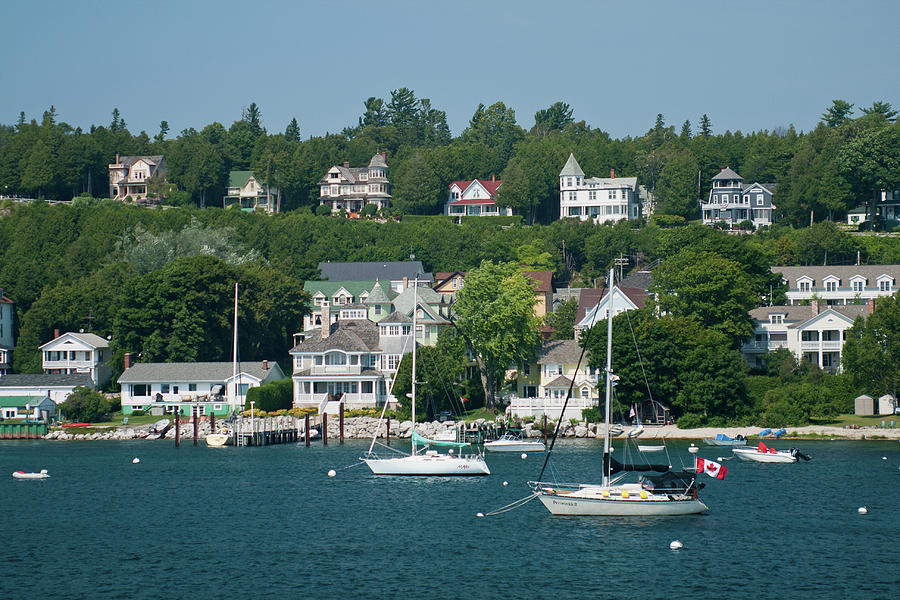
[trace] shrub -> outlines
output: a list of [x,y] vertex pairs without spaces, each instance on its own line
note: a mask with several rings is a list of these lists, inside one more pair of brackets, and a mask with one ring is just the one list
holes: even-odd
[[582,409],[582,416],[583,420],[589,422],[594,423],[598,423],[604,421],[604,415],[603,410],[597,407],[591,407],[593,408]]
[[61,413],[67,418],[74,421],[92,422],[98,420],[111,411],[111,403],[104,395],[89,388],[85,387],[76,387],[73,391],[59,407]]
[[292,383],[291,379],[283,379],[272,383],[249,389],[244,409],[249,409],[251,401],[255,403],[255,407],[261,411],[273,412],[280,410],[288,410],[292,408]]
[[367,217],[375,215],[377,211],[377,205],[373,203],[368,203],[361,209],[360,214]]
[[701,427],[705,421],[703,416],[695,413],[685,413],[677,419],[677,426],[681,429],[691,429]]
[[319,204],[315,210],[315,214],[319,216],[326,216],[331,214],[331,207],[325,204]]

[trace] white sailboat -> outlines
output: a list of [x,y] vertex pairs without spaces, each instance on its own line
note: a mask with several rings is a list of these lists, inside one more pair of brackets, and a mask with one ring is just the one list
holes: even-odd
[[[703,484],[696,484],[696,473],[687,471],[672,471],[668,465],[640,465],[622,464],[612,458],[609,432],[611,417],[611,397],[614,375],[612,369],[612,320],[615,313],[612,304],[614,297],[614,270],[610,269],[608,293],[610,304],[607,314],[607,347],[605,425],[602,481],[598,484],[560,484],[536,481],[528,482],[545,507],[554,515],[625,516],[662,516],[696,514],[708,510],[707,506],[698,498],[698,490]],[[630,471],[656,471],[659,475],[644,475],[637,483],[618,483]],[[618,473],[623,473],[615,478],[611,477]]]
[[[378,433],[377,429],[366,456],[361,458],[375,475],[432,476],[460,476],[489,475],[490,471],[482,455],[478,454],[466,455],[453,453],[455,448],[460,450],[470,444],[465,443],[425,439],[415,432],[416,416],[416,332],[418,305],[418,279],[414,279],[413,319],[412,326],[412,374],[411,413],[413,428],[411,438],[411,454],[404,454],[390,448],[395,452],[395,456],[379,457],[373,453]],[[436,446],[449,447],[448,454],[441,453],[434,449]]]
[[[206,438],[207,445],[213,447],[221,447],[233,444],[234,439],[232,430],[224,423],[220,432],[211,432]],[[236,281],[235,286],[234,317],[233,352],[233,381],[237,375],[238,311],[238,284]],[[240,387],[237,383],[237,388],[235,392],[235,397]],[[232,402],[232,414],[234,411],[234,406]]]

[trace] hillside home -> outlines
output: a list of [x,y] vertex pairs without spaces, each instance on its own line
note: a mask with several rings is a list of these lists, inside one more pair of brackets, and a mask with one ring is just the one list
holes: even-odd
[[119,156],[117,153],[115,163],[108,165],[109,171],[110,197],[116,200],[123,200],[130,196],[133,200],[148,198],[148,180],[155,177],[165,181],[167,170],[165,157],[161,155],[137,156]]
[[320,189],[319,204],[330,206],[333,213],[344,210],[352,214],[358,214],[361,209],[368,204],[373,204],[380,210],[388,206],[391,198],[391,188],[387,173],[386,153],[382,152],[373,156],[367,167],[350,167],[350,162],[344,162],[342,166],[332,166],[318,182]]
[[431,273],[425,273],[421,261],[412,260],[408,261],[339,262],[321,262],[317,265],[323,279],[334,281],[381,281],[383,286],[389,286],[392,291],[399,293],[410,286],[414,280],[431,285],[433,278]]
[[46,396],[58,405],[64,402],[76,387],[82,387],[93,388],[93,383],[87,373],[77,373],[75,374],[8,374],[0,379],[0,397],[15,398],[19,401],[23,399],[32,406],[40,404]]
[[713,185],[706,202],[701,201],[701,210],[703,223],[708,225],[723,224],[731,228],[745,221],[750,221],[756,227],[772,225],[774,207],[772,200],[775,184],[754,183],[749,185],[744,185],[742,177],[728,167],[724,167],[712,179]]
[[609,178],[587,178],[572,153],[559,174],[560,200],[560,219],[576,218],[582,221],[590,219],[598,223],[619,221],[625,219],[638,219],[641,215],[641,211],[636,177],[615,177],[615,171],[611,170]]
[[830,371],[841,371],[842,350],[846,337],[846,331],[851,328],[857,317],[865,317],[874,310],[874,299],[862,305],[826,305],[814,299],[809,305],[770,306],[753,309],[749,313],[754,325],[754,333],[752,338],[742,343],[740,351],[751,367],[760,368],[764,366],[767,353],[786,347],[798,360],[804,360]]
[[[610,298],[606,288],[583,290],[579,300],[579,309],[574,327],[576,340],[580,340],[585,331],[608,318],[610,307]],[[648,296],[647,290],[616,286],[613,293],[612,306],[613,318],[624,312],[644,307]]]
[[434,284],[432,288],[439,293],[452,298],[464,285],[465,272],[459,271],[453,272],[438,272],[434,273]]
[[848,212],[847,219],[848,224],[853,224],[858,225],[872,220],[872,211],[874,206],[874,215],[885,220],[900,220],[900,190],[881,190],[875,193],[874,203],[868,202]]
[[523,271],[523,275],[531,280],[535,291],[534,315],[538,317],[544,317],[552,306],[553,295],[552,276],[552,271],[545,270],[543,271]]
[[900,277],[900,265],[837,265],[835,266],[801,266],[771,267],[772,272],[780,274],[787,287],[786,295],[788,304],[795,305],[817,299],[828,305],[836,305],[859,304],[875,298],[893,295],[898,289],[898,277]]
[[137,410],[149,411],[155,414],[182,414],[191,415],[195,406],[199,415],[229,415],[234,410],[241,411],[246,404],[246,397],[249,389],[287,378],[276,361],[268,360],[236,363],[226,362],[160,363],[131,363],[131,354],[126,354],[123,374],[117,380],[121,387],[121,401],[123,414],[130,414]]
[[[545,342],[534,361],[525,364],[518,370],[515,396],[510,397],[509,414],[514,417],[540,416],[546,414],[549,419],[558,420],[562,414],[563,419],[581,419],[583,409],[597,406],[599,401],[598,370],[586,366],[589,360],[585,357],[580,368],[576,370],[582,350],[578,342],[574,340],[554,340]],[[574,378],[574,385],[571,397],[563,415],[563,406]]]
[[8,297],[4,294],[2,289],[0,289],[0,377],[9,373],[12,360],[11,355],[15,342],[13,335],[14,329],[15,303]]
[[223,208],[236,205],[241,211],[251,212],[259,210],[269,214],[277,212],[279,190],[272,185],[271,189],[268,185],[258,182],[252,171],[235,170],[230,172],[228,186],[226,190],[226,195],[223,199]]
[[109,379],[111,374],[109,363],[111,356],[108,340],[92,333],[76,332],[68,332],[59,336],[59,331],[55,330],[53,340],[44,344],[39,347],[42,353],[42,367],[45,374],[67,374],[84,373],[88,375],[92,381],[92,387],[97,388],[102,387]]
[[449,185],[449,197],[444,209],[444,215],[459,217],[466,216],[512,216],[512,207],[502,207],[497,205],[495,201],[496,193],[502,183],[493,176],[490,181],[483,180],[455,181]]

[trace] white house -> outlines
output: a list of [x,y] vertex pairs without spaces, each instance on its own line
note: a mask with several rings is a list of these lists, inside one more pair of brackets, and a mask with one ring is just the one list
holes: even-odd
[[772,225],[774,207],[772,200],[775,184],[754,183],[749,185],[744,185],[742,177],[728,167],[724,167],[712,179],[713,185],[706,202],[701,201],[701,210],[703,223],[709,225],[720,223],[732,227],[745,221],[750,221],[756,227]]
[[148,197],[148,180],[154,177],[164,179],[167,173],[165,157],[161,155],[143,156],[119,156],[117,153],[115,163],[109,165],[110,197],[117,200],[123,200],[128,197],[136,200]]
[[13,335],[14,329],[15,306],[13,301],[3,293],[3,289],[0,289],[0,376],[7,374],[9,371],[11,363],[11,353],[14,346],[14,339]]
[[48,422],[56,418],[58,411],[57,404],[47,395],[42,396],[0,396],[0,418],[7,419],[25,419]]
[[75,374],[8,374],[0,379],[0,397],[27,398],[33,407],[40,403],[44,397],[48,397],[57,404],[63,404],[76,387],[84,387],[91,388],[93,383],[88,375],[83,373]]
[[856,318],[870,314],[874,309],[874,299],[863,305],[839,305],[827,306],[814,299],[809,305],[771,306],[757,308],[749,311],[754,325],[754,333],[752,338],[742,343],[741,352],[751,367],[760,368],[764,366],[767,353],[786,347],[798,360],[806,360],[826,370],[841,371],[841,358],[847,330],[851,328]]
[[859,304],[878,297],[891,296],[898,290],[898,277],[900,277],[900,265],[836,265],[834,266],[801,266],[771,267],[772,272],[781,274],[787,286],[786,296],[788,303],[793,305],[809,301],[815,298],[829,305]]
[[[610,296],[605,289],[598,290],[602,295],[600,300],[584,311],[583,317],[577,320],[574,326],[576,340],[580,339],[584,331],[596,324],[607,319],[610,309]],[[643,308],[648,295],[646,291],[633,288],[625,288],[616,286],[613,293],[612,316],[614,317],[626,311]],[[589,301],[594,294],[585,294],[583,289],[579,301],[583,298]]]
[[444,209],[445,215],[458,217],[465,216],[512,216],[512,207],[500,207],[495,203],[496,193],[502,183],[492,175],[491,181],[482,180],[454,181],[449,186],[449,197]]
[[387,173],[386,153],[382,152],[373,156],[367,167],[350,167],[350,162],[344,162],[342,166],[332,166],[318,183],[320,190],[319,204],[330,206],[333,213],[343,209],[351,213],[357,213],[368,204],[374,204],[379,210],[388,206],[391,198],[391,188]]
[[[517,374],[516,395],[510,398],[509,413],[514,417],[540,416],[546,414],[549,419],[558,420],[562,414],[564,419],[581,419],[583,409],[597,406],[599,398],[598,381],[598,370],[586,366],[588,362],[586,355],[579,370],[575,370],[582,350],[577,340],[555,340],[545,342],[534,361],[523,365]],[[573,386],[572,396],[563,415],[563,408],[570,386]]]
[[590,219],[598,223],[619,221],[625,219],[638,219],[641,215],[641,210],[636,177],[617,177],[612,169],[609,178],[587,178],[572,153],[559,174],[560,194],[560,219],[577,218],[582,221]]
[[231,362],[157,363],[130,363],[130,355],[126,354],[125,368],[118,381],[121,387],[121,401],[123,413],[130,414],[137,410],[149,410],[158,413],[178,413],[191,414],[192,407],[196,405],[200,415],[217,414],[230,414],[232,410],[243,411],[248,389],[286,378],[276,361],[239,362],[236,366]]
[[277,212],[279,191],[276,187],[267,185],[258,181],[251,171],[236,170],[229,173],[229,182],[223,202],[223,208],[234,205],[244,211],[253,211],[258,209],[270,214]]
[[69,332],[60,336],[56,329],[54,339],[38,347],[42,352],[42,368],[46,374],[63,374],[86,373],[91,379],[95,388],[103,386],[110,379],[110,372],[109,361],[111,356],[108,341],[100,336],[90,333],[79,333]]

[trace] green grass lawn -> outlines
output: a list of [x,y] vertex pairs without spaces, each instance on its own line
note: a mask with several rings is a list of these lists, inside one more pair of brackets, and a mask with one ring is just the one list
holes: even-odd
[[846,414],[831,418],[813,420],[812,424],[817,425],[840,427],[848,425],[857,425],[861,427],[868,426],[880,427],[882,422],[885,421],[886,426],[890,427],[891,421],[895,421],[895,427],[900,427],[900,415],[860,415]]
[[[169,417],[162,417],[147,414],[138,416],[132,415],[128,415],[128,420],[127,425],[143,425],[152,424],[163,418],[171,418]],[[116,413],[111,413],[108,420],[90,423],[92,426],[101,427],[119,426],[123,425],[124,415],[120,412],[114,412]]]

